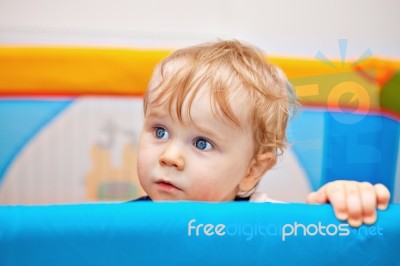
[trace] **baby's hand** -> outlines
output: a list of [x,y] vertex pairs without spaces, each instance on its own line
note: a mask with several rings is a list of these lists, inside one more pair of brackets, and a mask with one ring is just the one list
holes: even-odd
[[330,202],[334,209],[336,217],[340,220],[347,220],[350,225],[354,227],[359,227],[362,223],[369,224],[373,224],[377,219],[376,209],[385,210],[388,205],[390,197],[390,192],[384,185],[380,184],[373,185],[367,182],[362,182],[338,180],[336,181],[330,182],[321,187],[318,191],[310,193],[307,197],[307,202],[319,204]]

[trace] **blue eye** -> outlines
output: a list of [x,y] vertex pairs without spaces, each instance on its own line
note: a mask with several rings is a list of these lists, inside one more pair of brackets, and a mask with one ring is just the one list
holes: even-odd
[[202,150],[209,150],[213,148],[213,146],[210,142],[203,138],[199,138],[195,140],[194,144],[197,149]]
[[154,132],[156,138],[159,139],[169,139],[169,134],[167,130],[161,127],[155,127]]

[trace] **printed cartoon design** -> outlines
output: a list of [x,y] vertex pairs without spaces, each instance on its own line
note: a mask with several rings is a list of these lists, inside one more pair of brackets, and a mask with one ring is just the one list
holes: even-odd
[[[144,194],[137,177],[136,166],[137,151],[136,146],[136,139],[132,131],[122,129],[118,127],[111,121],[107,121],[105,125],[102,129],[106,139],[94,144],[91,149],[90,154],[92,161],[92,168],[87,175],[87,195],[90,200],[97,201],[103,201],[126,200],[138,197]],[[116,149],[118,155],[122,156],[122,163],[119,165],[113,164],[112,155]],[[129,139],[124,141],[119,149],[116,141],[123,135]]]

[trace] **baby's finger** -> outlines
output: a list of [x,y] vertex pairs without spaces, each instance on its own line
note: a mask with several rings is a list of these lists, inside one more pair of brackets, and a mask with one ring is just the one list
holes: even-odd
[[377,199],[377,205],[378,209],[383,210],[384,210],[387,208],[389,201],[390,197],[390,193],[388,189],[383,185],[378,183],[374,185],[376,195]]
[[328,201],[326,193],[325,186],[321,188],[318,191],[309,193],[307,196],[307,199],[306,199],[308,203],[321,204],[325,203]]
[[326,195],[328,199],[328,200],[331,204],[333,206],[336,217],[340,220],[347,220],[348,216],[347,211],[346,192],[343,183],[337,182],[332,182],[327,185],[325,191],[326,189]]
[[312,192],[308,194],[306,200],[307,203],[311,203],[316,204],[320,203],[319,201],[318,203],[317,192]]
[[361,198],[357,182],[350,182],[345,184],[346,198],[347,204],[348,222],[349,224],[354,227],[358,227],[362,224],[363,218],[362,207],[361,202]]
[[371,184],[367,182],[364,182],[360,184],[360,188],[359,190],[361,198],[361,202],[363,217],[363,222],[366,224],[373,224],[376,220],[376,197],[375,190],[372,184]]

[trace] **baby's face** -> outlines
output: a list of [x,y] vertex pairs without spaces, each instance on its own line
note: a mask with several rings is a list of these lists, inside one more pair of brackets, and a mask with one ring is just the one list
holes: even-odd
[[[179,122],[175,109],[171,111],[173,118],[169,114],[168,106],[156,106],[148,105],[143,128],[140,139],[138,154],[138,172],[140,183],[148,195],[154,200],[180,200],[203,201],[229,201],[234,199],[239,189],[239,185],[243,178],[248,172],[249,164],[254,154],[254,145],[252,131],[250,126],[237,127],[227,118],[223,120],[212,112],[209,93],[209,89],[203,89],[196,97],[190,109],[193,122],[187,116],[183,116],[184,123]],[[247,116],[240,110],[244,103],[243,98],[236,94],[231,100],[232,109],[243,125],[247,125]],[[155,95],[153,91],[149,95],[149,104],[154,99]]]

